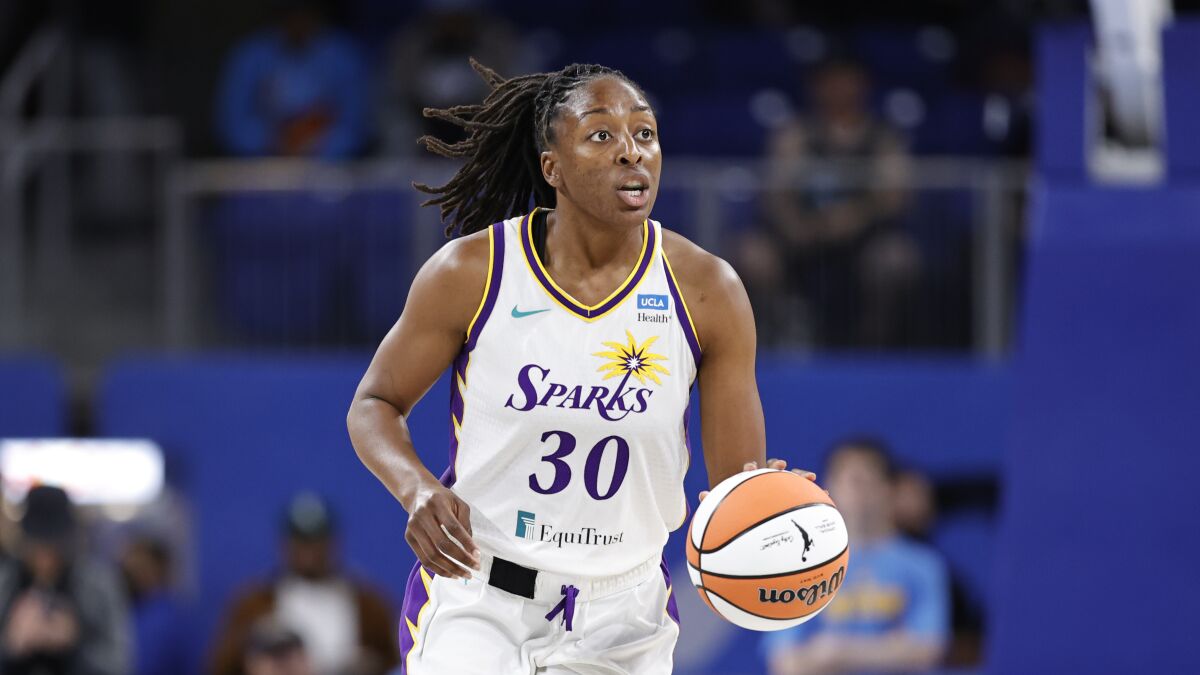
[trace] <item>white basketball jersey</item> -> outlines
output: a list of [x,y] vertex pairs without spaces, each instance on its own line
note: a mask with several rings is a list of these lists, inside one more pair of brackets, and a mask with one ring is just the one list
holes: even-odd
[[489,231],[492,254],[486,291],[455,364],[451,398],[451,464],[442,480],[470,505],[473,537],[489,553],[525,566],[563,574],[594,576],[616,574],[659,554],[670,532],[680,526],[688,513],[682,482],[690,459],[685,418],[701,352],[688,311],[662,251],[661,224],[649,220],[642,224],[643,252],[629,277],[607,298],[591,308],[576,301],[551,280],[533,247],[533,213],[492,225]]

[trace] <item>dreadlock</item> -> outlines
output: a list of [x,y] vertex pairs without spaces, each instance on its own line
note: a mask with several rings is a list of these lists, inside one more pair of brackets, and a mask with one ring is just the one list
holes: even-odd
[[437,196],[422,202],[422,206],[439,205],[447,237],[470,234],[498,221],[527,212],[532,197],[535,205],[553,208],[556,204],[556,192],[542,177],[539,155],[554,141],[551,123],[569,94],[581,85],[604,76],[618,77],[642,93],[639,87],[618,70],[594,64],[571,64],[556,72],[538,73],[506,79],[471,58],[470,65],[492,90],[481,104],[461,105],[444,109],[424,108],[424,117],[444,120],[468,131],[467,139],[451,143],[427,134],[418,139],[430,151],[447,158],[468,158],[449,182],[439,188],[413,182],[413,186],[420,191]]

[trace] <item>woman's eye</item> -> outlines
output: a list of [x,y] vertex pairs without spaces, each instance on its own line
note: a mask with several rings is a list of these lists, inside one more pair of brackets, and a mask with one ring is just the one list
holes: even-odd
[[602,141],[607,140],[610,136],[609,132],[602,130],[594,133],[593,136],[596,140]]
[[640,134],[643,139],[648,140],[653,138],[654,134],[653,130],[647,128],[642,130]]

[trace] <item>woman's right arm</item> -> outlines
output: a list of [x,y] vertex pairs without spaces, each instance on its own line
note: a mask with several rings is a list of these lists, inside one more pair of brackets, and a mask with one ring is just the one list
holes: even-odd
[[[347,415],[347,428],[359,459],[381,481],[409,514],[405,538],[423,565],[436,574],[451,577],[467,577],[467,573],[450,558],[477,569],[479,556],[472,539],[468,505],[437,480],[416,455],[407,423],[408,414],[454,360],[465,340],[466,331],[484,295],[490,251],[487,232],[481,232],[450,242],[427,261],[414,279],[403,313],[382,342],[359,385]],[[464,545],[465,552],[448,539],[447,532]]]

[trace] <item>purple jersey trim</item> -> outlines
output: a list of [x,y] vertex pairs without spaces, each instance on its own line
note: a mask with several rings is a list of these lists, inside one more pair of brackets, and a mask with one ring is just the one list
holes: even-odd
[[460,381],[465,381],[467,365],[470,356],[465,345],[453,363],[451,374],[451,383],[449,433],[448,443],[449,453],[449,464],[439,480],[447,487],[451,487],[456,481],[456,464],[459,442],[456,426],[461,426],[465,410],[464,393],[459,385]]
[[698,339],[680,290],[677,286],[664,251],[664,271],[668,287],[675,304],[677,317],[685,335],[695,363],[698,369],[702,357],[702,353]]
[[[420,570],[421,566],[419,562],[414,564],[407,581],[403,602],[402,613],[399,626],[401,675],[407,675],[407,658],[414,645],[414,639],[408,627],[408,621],[419,628],[418,623],[420,610],[426,605],[429,599],[428,593],[421,578]],[[431,579],[436,575],[430,574]]]
[[490,282],[486,292],[482,307],[466,339],[466,352],[473,351],[480,334],[494,308],[499,292],[503,272],[505,248],[504,223],[500,222],[492,225],[492,252]]
[[496,304],[503,274],[505,246],[504,223],[500,222],[492,225],[491,239],[492,243],[491,251],[489,283],[480,309],[471,327],[464,344],[453,364],[451,375],[451,384],[449,432],[449,464],[439,480],[448,488],[456,482],[456,465],[459,443],[456,427],[462,427],[465,411],[465,393],[459,383],[466,385],[470,356],[486,323]]
[[558,290],[547,275],[543,272],[542,265],[533,246],[532,235],[532,218],[536,210],[530,213],[521,232],[522,245],[530,270],[544,290],[563,307],[583,318],[590,319],[598,317],[617,307],[638,285],[653,259],[656,243],[656,229],[647,221],[643,223],[645,240],[643,253],[633,275],[629,277],[620,290],[600,306],[589,308],[581,305]]
[[666,605],[666,611],[669,617],[679,625],[680,621],[679,613],[674,593],[669,570],[664,554],[661,560],[660,567],[668,592],[668,599]]

